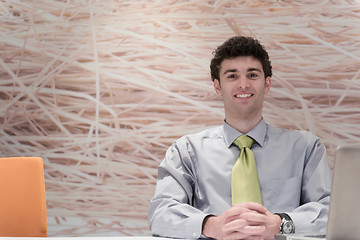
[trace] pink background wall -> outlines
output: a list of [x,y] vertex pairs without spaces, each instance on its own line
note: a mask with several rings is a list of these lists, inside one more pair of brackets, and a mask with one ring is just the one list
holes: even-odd
[[50,236],[107,235],[148,235],[147,207],[154,190],[158,165],[169,145],[180,136],[220,124],[224,116],[220,99],[215,95],[209,73],[209,64],[212,50],[229,37],[239,34],[258,38],[268,50],[273,64],[273,86],[265,102],[264,117],[270,124],[288,128],[310,130],[321,138],[328,149],[329,163],[333,167],[333,154],[337,145],[360,143],[360,0],[288,1],[247,1],[223,0],[155,1],[75,0],[69,1],[42,0],[30,1],[20,0],[0,2],[0,156],[40,156],[44,158]]

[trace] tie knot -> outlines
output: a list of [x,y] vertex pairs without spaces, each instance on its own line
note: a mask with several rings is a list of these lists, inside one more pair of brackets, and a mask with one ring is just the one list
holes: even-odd
[[245,147],[245,148],[248,147],[246,148],[251,148],[251,147],[254,142],[254,140],[250,137],[246,135],[243,135],[239,136],[239,137],[235,139],[234,143],[237,147],[241,149]]

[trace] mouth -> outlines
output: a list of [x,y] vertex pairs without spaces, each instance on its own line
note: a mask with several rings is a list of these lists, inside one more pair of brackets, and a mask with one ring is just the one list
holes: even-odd
[[235,98],[244,99],[248,98],[254,95],[252,94],[237,94],[236,93]]

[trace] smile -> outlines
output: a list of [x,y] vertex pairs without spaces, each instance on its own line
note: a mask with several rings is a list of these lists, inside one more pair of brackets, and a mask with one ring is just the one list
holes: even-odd
[[252,94],[239,94],[234,96],[237,98],[247,98],[252,96]]

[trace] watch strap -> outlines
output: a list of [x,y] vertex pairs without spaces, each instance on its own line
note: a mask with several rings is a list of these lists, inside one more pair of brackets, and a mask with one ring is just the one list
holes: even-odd
[[280,216],[281,219],[286,219],[284,220],[292,221],[291,217],[287,214],[285,213],[275,213],[275,214]]
[[287,222],[291,222],[292,226],[293,224],[293,229],[292,233],[295,233],[295,227],[293,222],[291,218],[288,214],[284,213],[274,213],[279,216],[280,216],[281,220],[280,233],[284,233],[283,231],[284,223]]

